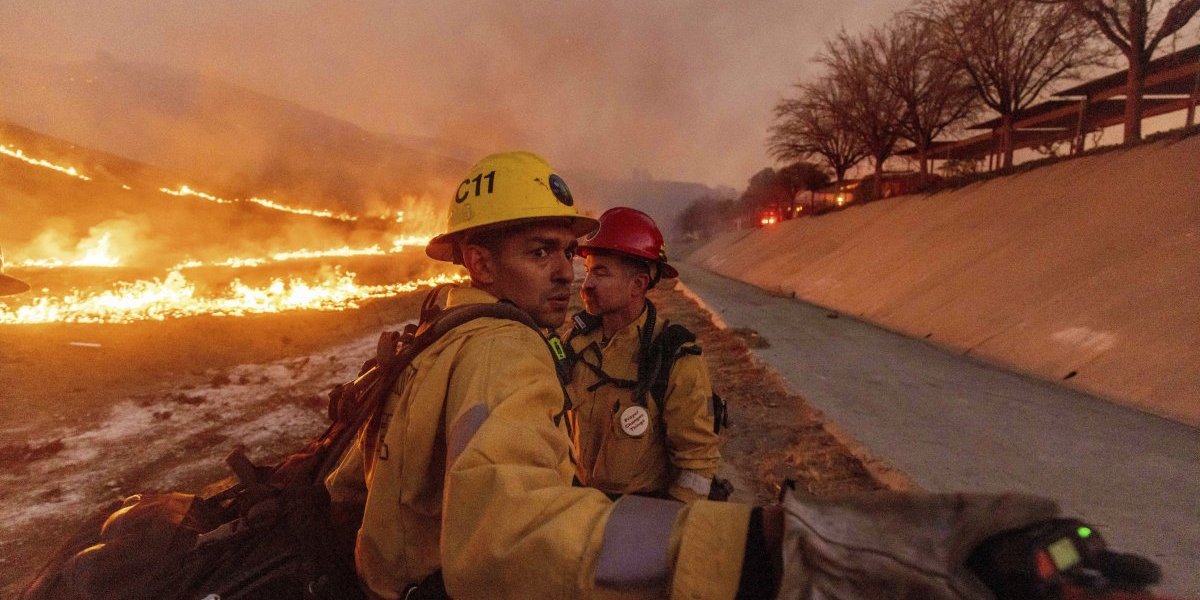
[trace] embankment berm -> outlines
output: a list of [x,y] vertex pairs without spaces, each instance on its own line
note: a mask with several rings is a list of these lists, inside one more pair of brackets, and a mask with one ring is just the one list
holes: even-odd
[[859,318],[1024,373],[1054,381],[1194,426],[1200,426],[1200,135],[1065,161],[939,193],[891,198],[816,217],[787,221],[774,227],[722,234],[695,251],[688,260],[721,274]]

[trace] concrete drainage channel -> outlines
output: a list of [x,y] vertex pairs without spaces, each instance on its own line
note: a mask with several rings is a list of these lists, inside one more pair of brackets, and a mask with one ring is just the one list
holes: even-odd
[[1101,527],[1113,546],[1158,560],[1166,573],[1161,593],[1200,595],[1200,578],[1193,549],[1200,547],[1200,523],[1195,520],[1195,498],[1200,497],[1200,430],[1048,382],[1019,375],[934,346],[924,340],[906,338],[849,317],[830,319],[828,309],[785,298],[686,264],[679,268],[689,291],[728,328],[748,328],[765,333],[770,346],[753,350],[756,356],[776,370],[789,386],[870,451],[910,476],[916,485],[931,491],[1023,491],[1057,498],[1065,513],[1082,517]]

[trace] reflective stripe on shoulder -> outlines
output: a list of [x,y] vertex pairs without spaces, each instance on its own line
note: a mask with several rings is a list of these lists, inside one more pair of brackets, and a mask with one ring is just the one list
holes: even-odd
[[490,414],[487,408],[484,404],[475,404],[456,419],[450,428],[447,444],[447,465],[452,465]]
[[670,570],[669,544],[676,517],[684,504],[675,501],[637,496],[624,496],[615,503],[605,528],[603,541],[595,572],[595,580],[598,585],[615,589],[636,589],[666,586]]
[[711,493],[712,479],[709,477],[705,477],[695,472],[682,469],[675,481],[675,485],[695,492],[703,497],[707,497]]

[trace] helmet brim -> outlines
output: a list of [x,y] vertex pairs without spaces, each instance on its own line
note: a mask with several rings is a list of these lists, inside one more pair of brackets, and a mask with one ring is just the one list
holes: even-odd
[[0,296],[18,294],[26,292],[31,289],[29,285],[24,282],[6,275],[0,274]]
[[545,221],[554,221],[569,220],[573,235],[578,238],[586,235],[597,229],[600,222],[595,218],[582,215],[565,215],[557,216],[536,217],[500,222],[438,235],[431,239],[425,249],[427,256],[436,260],[447,262],[453,262],[455,240],[464,235],[486,229],[498,229]]

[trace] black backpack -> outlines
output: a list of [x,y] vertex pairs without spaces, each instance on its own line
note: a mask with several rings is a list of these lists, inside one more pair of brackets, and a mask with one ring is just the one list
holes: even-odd
[[246,600],[253,599],[364,599],[354,567],[352,534],[358,529],[362,514],[333,515],[324,481],[363,427],[377,426],[384,401],[406,367],[423,350],[453,328],[480,317],[510,319],[540,330],[526,313],[507,303],[475,304],[441,310],[435,306],[437,288],[426,299],[419,324],[408,324],[402,332],[381,333],[376,356],[365,363],[359,377],[330,391],[329,413],[332,423],[322,435],[275,466],[254,466],[238,448],[226,459],[237,477],[214,485],[199,495],[172,493],[132,496],[114,511],[113,506],[92,518],[58,551],[19,598],[23,600],[112,599]]

